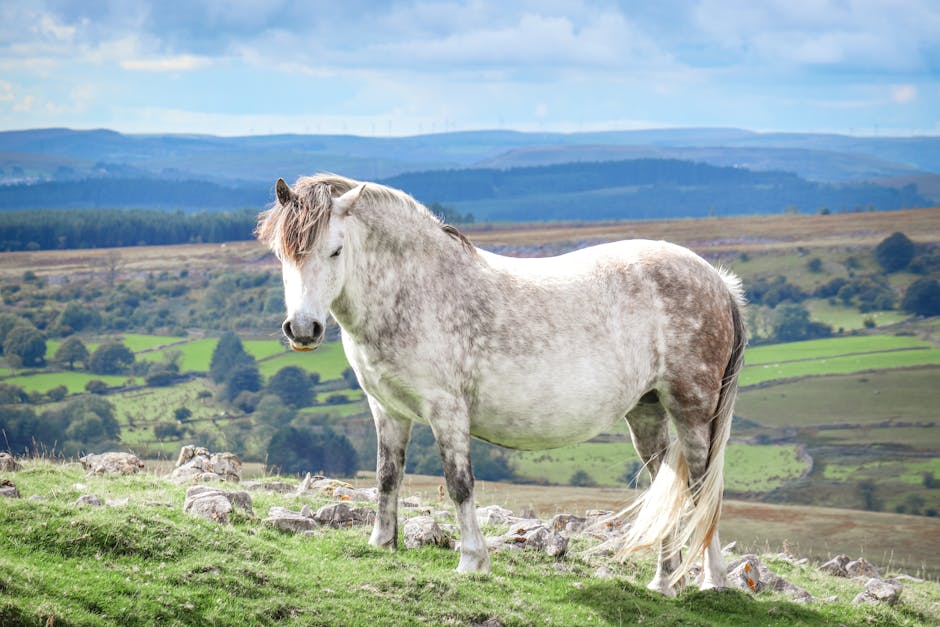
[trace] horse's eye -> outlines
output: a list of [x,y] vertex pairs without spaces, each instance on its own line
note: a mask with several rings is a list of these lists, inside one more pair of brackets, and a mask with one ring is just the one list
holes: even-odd
[[335,250],[330,256],[332,258],[338,257],[340,254],[342,250],[342,246],[341,246]]

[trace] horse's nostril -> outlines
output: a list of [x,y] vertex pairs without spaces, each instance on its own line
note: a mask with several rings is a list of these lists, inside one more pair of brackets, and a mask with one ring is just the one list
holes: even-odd
[[285,336],[289,339],[294,339],[294,336],[290,321],[286,319],[282,325],[282,329]]
[[315,321],[312,326],[312,334],[314,339],[319,340],[323,333],[324,329],[322,324]]

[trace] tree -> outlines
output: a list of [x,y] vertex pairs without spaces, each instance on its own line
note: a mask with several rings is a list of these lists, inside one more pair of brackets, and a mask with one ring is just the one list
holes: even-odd
[[568,482],[571,486],[585,487],[596,486],[597,484],[591,475],[583,469],[579,469],[572,474]]
[[778,341],[789,342],[828,336],[832,334],[832,329],[829,325],[809,320],[809,313],[804,307],[794,304],[781,304],[774,310],[773,319],[774,336]]
[[21,388],[15,385],[4,383],[0,383],[0,405],[24,404],[29,402],[29,395]]
[[895,232],[880,242],[877,246],[875,252],[876,259],[880,266],[888,273],[895,272],[905,269],[909,265],[915,254],[915,245],[907,236],[900,232]]
[[0,353],[3,349],[2,346],[5,341],[8,334],[15,328],[23,326],[28,327],[33,326],[30,322],[23,318],[14,314],[8,313],[2,313],[0,316]]
[[96,329],[100,327],[102,321],[100,313],[96,310],[89,307],[83,306],[75,302],[69,302],[53,323],[54,334],[65,336],[70,335],[75,332],[86,330]]
[[42,366],[45,362],[46,342],[43,334],[33,327],[21,326],[11,329],[3,343],[3,350],[8,359],[14,361],[13,366],[34,367]]
[[54,360],[58,363],[67,365],[70,370],[74,369],[75,362],[80,362],[87,364],[89,356],[88,350],[83,342],[77,336],[73,336],[66,339],[55,352]]
[[358,461],[355,449],[346,437],[327,428],[317,431],[307,427],[285,426],[278,430],[272,438],[267,449],[268,472],[278,471],[287,474],[296,474],[321,471],[330,474],[348,477],[353,476],[358,469]]
[[310,378],[304,370],[296,366],[286,366],[273,375],[267,385],[267,391],[279,397],[284,404],[297,409],[312,405],[314,399],[313,384]]
[[88,369],[95,374],[119,374],[125,371],[134,363],[135,357],[133,352],[120,342],[110,342],[101,345],[90,355],[88,362]]
[[917,315],[930,316],[940,315],[940,284],[937,280],[928,278],[921,278],[910,285],[905,293],[901,307],[903,310]]
[[221,335],[211,357],[209,375],[214,382],[221,383],[227,378],[229,372],[241,366],[254,363],[254,359],[245,351],[242,342],[235,333],[228,331]]
[[182,406],[174,410],[174,419],[178,422],[183,423],[187,422],[192,415],[192,411],[188,408]]
[[220,395],[223,401],[231,402],[235,400],[241,392],[256,392],[261,389],[262,381],[257,365],[253,362],[241,365],[230,371],[225,379],[223,389]]

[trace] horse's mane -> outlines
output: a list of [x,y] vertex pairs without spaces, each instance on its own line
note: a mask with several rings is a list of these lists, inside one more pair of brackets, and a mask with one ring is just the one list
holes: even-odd
[[[329,225],[333,199],[360,185],[357,181],[333,174],[323,173],[299,178],[292,188],[293,196],[290,202],[283,204],[278,199],[273,206],[259,215],[255,236],[270,247],[280,258],[298,262],[308,255]],[[472,251],[474,247],[470,240],[453,226],[444,224],[432,213],[406,193],[382,185],[370,183],[365,186],[357,203],[393,202],[405,204],[436,222],[444,232]]]

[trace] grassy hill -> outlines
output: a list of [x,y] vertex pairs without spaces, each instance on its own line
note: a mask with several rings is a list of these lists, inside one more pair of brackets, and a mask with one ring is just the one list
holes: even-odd
[[[900,603],[894,607],[851,604],[863,584],[818,573],[813,564],[794,564],[769,555],[763,561],[776,572],[824,601],[797,605],[778,593],[751,594],[736,590],[703,593],[689,588],[676,599],[666,599],[643,588],[653,571],[648,557],[624,563],[579,555],[591,543],[579,539],[563,559],[527,551],[495,552],[491,575],[460,576],[453,572],[457,555],[449,549],[428,547],[391,553],[367,546],[368,528],[322,529],[309,536],[283,534],[259,522],[271,506],[317,508],[323,501],[264,492],[252,492],[254,516],[237,515],[231,525],[220,525],[182,512],[184,489],[151,472],[125,477],[86,477],[79,468],[29,460],[22,470],[1,477],[14,479],[23,497],[0,502],[0,528],[11,532],[0,535],[0,623],[5,625],[296,624],[310,625],[423,624],[475,624],[487,621],[506,625],[661,624],[720,625],[763,624],[854,624],[935,625],[940,619],[936,601],[940,592],[937,582],[905,582]],[[112,503],[103,507],[75,507],[75,498],[88,492]],[[886,575],[896,572],[893,565],[879,564]],[[610,577],[595,575],[602,563]],[[498,528],[486,528],[485,533],[501,533]]]

